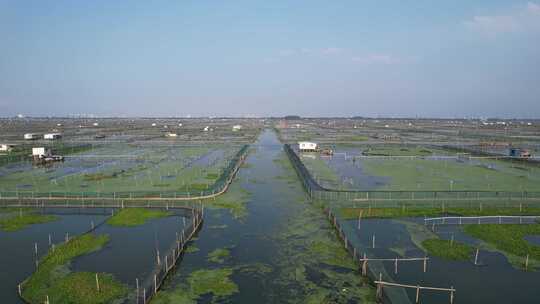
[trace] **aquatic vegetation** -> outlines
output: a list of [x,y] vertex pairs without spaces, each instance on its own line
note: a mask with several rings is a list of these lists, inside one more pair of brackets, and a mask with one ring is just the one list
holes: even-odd
[[414,158],[415,159],[362,159],[362,167],[365,173],[372,176],[382,176],[390,178],[390,182],[383,186],[378,190],[438,190],[443,191],[456,190],[519,191],[536,190],[540,181],[540,171],[538,167],[530,166],[526,175],[522,169],[515,168],[512,163],[499,160],[476,160],[472,161],[442,160]]
[[107,224],[114,226],[136,226],[145,224],[148,220],[160,218],[170,216],[174,214],[168,211],[160,210],[156,210],[141,208],[123,208],[113,216],[107,220]]
[[185,252],[186,254],[193,253],[200,251],[201,250],[192,243],[185,249],[184,253]]
[[229,249],[225,248],[218,248],[220,249],[216,249],[208,254],[208,261],[221,264],[225,262],[225,260],[229,258],[230,257],[230,253]]
[[505,253],[508,253],[522,258],[529,254],[531,259],[540,261],[540,247],[531,243],[524,239],[525,236],[532,235],[540,235],[540,224],[520,225],[511,225],[484,224],[480,225],[466,225],[462,231],[491,245]]
[[116,281],[111,275],[105,274],[97,274],[101,281],[100,290],[98,293],[95,278],[95,273],[89,273],[85,272],[77,273],[70,273],[67,266],[73,258],[99,250],[109,241],[108,235],[100,235],[86,234],[73,238],[68,242],[57,246],[55,250],[51,250],[45,257],[40,260],[38,269],[24,282],[23,293],[22,295],[25,300],[31,303],[43,303],[47,295],[51,303],[108,303],[125,295],[127,291],[127,287]]
[[190,304],[195,303],[204,295],[211,295],[212,299],[212,302],[218,302],[219,300],[239,292],[238,287],[230,278],[233,273],[233,269],[229,268],[220,268],[216,269],[205,269],[192,272],[187,279],[187,282],[174,290],[160,292],[152,301],[153,304],[175,304],[179,303],[184,304]]
[[0,218],[0,229],[7,232],[12,232],[20,230],[30,225],[36,224],[40,224],[54,221],[59,220],[57,216],[32,213],[25,213],[19,214],[14,212],[12,215],[4,218]]
[[466,244],[454,241],[452,242],[448,240],[436,239],[430,239],[422,241],[422,246],[426,249],[429,256],[434,256],[439,257],[446,260],[470,260],[473,253],[473,248]]

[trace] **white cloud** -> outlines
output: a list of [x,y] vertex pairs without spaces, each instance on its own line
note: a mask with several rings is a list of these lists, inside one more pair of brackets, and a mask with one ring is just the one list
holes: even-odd
[[352,58],[352,61],[357,63],[364,64],[380,64],[387,65],[398,64],[402,62],[400,59],[395,57],[391,55],[383,54],[369,54],[371,55],[360,56],[356,56]]
[[527,11],[533,14],[540,14],[540,5],[532,2],[528,2],[527,7]]
[[528,2],[526,6],[511,9],[504,14],[494,15],[480,15],[472,17],[472,19],[464,21],[464,25],[472,30],[489,35],[493,35],[533,30],[540,28],[540,5],[533,2]]

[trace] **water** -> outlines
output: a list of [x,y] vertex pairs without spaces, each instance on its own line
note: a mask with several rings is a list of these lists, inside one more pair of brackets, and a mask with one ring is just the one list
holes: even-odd
[[[240,186],[250,193],[247,205],[247,216],[238,219],[234,218],[228,210],[218,209],[207,209],[203,228],[194,244],[200,250],[185,255],[179,271],[175,275],[165,286],[165,293],[184,295],[190,292],[187,278],[195,271],[203,269],[233,269],[232,282],[238,286],[239,291],[228,297],[213,297],[209,294],[199,297],[198,303],[224,302],[231,303],[291,303],[306,302],[359,303],[358,293],[371,288],[360,288],[361,283],[357,271],[325,264],[320,255],[311,253],[309,249],[312,244],[318,242],[331,244],[341,250],[336,238],[321,210],[308,202],[294,171],[288,171],[276,160],[285,156],[280,142],[272,131],[265,130],[254,146],[256,151],[249,155],[247,162],[250,166],[241,169],[235,185]],[[220,248],[228,248],[231,256],[222,264],[210,262],[207,258],[209,253]],[[164,301],[158,303],[175,303],[174,300]],[[236,190],[232,189],[225,197]],[[290,165],[285,157],[286,165]]]

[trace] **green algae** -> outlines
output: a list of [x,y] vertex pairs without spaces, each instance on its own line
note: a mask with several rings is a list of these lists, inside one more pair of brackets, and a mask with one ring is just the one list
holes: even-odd
[[212,199],[208,199],[203,201],[206,207],[217,209],[227,209],[235,219],[244,219],[248,214],[247,205],[251,196],[248,190],[243,189],[239,183],[232,183],[229,188],[227,192]]
[[191,273],[184,284],[173,290],[160,292],[152,301],[153,304],[165,304],[172,303],[190,304],[195,303],[204,295],[211,295],[212,299],[212,303],[215,303],[238,292],[239,292],[238,286],[230,279],[233,273],[233,268],[219,268],[217,269],[210,269],[198,270]]
[[218,248],[220,249],[216,249],[208,254],[208,261],[215,263],[223,264],[230,256],[230,250],[226,248]]

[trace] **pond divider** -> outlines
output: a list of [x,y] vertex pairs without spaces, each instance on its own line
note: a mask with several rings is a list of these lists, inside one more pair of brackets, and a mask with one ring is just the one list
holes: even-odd
[[430,224],[435,225],[451,225],[490,224],[535,224],[540,217],[540,216],[515,216],[496,215],[492,216],[449,216],[445,217],[425,218],[424,223],[426,226]]
[[420,290],[425,290],[438,291],[449,292],[450,296],[450,304],[453,304],[454,300],[454,293],[457,291],[453,287],[449,288],[426,287],[425,286],[415,285],[402,284],[382,281],[381,279],[374,282],[377,286],[377,298],[382,300],[382,293],[383,287],[398,287],[402,288],[415,289],[416,291],[415,303],[419,303],[420,295]]
[[192,215],[191,222],[186,228],[186,226],[179,232],[177,232],[175,242],[165,254],[163,261],[161,258],[158,251],[156,266],[147,279],[140,286],[138,278],[136,280],[136,304],[144,304],[149,303],[151,299],[155,296],[170,273],[173,273],[182,257],[188,244],[200,229],[203,223],[204,211],[204,207],[192,209]]
[[16,191],[0,191],[0,201],[5,200],[9,201],[24,200],[36,200],[41,201],[48,200],[52,201],[69,199],[70,200],[85,201],[96,200],[94,201],[109,200],[142,201],[186,201],[213,198],[226,192],[230,184],[247,156],[249,149],[249,145],[244,145],[235,155],[230,161],[228,165],[222,172],[218,179],[207,189],[199,191],[129,191],[107,192],[77,192],[73,191],[55,192],[42,192],[18,190]]

